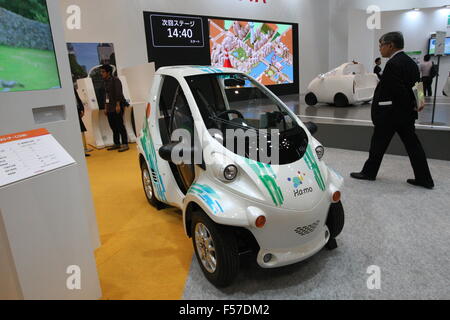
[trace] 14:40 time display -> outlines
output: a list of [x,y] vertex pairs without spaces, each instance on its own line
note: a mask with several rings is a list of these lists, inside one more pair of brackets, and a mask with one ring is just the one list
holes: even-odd
[[171,38],[175,37],[176,38],[192,38],[193,36],[193,31],[190,29],[184,29],[180,30],[176,28],[167,28],[168,33],[168,37]]

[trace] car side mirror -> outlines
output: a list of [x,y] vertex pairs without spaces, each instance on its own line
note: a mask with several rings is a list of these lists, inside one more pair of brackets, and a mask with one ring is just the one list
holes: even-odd
[[314,135],[318,130],[318,128],[316,124],[312,122],[308,122],[304,123],[308,130],[310,131],[311,135]]
[[159,155],[162,159],[167,161],[172,162],[172,153],[173,149],[181,142],[172,142],[170,143],[169,143],[160,147],[158,151]]
[[[184,146],[182,142],[176,141],[175,142],[171,142],[167,144],[160,147],[158,151],[159,155],[162,159],[177,165],[183,164],[183,160],[189,159],[189,164],[192,164],[194,160],[195,149],[191,147]],[[178,158],[175,162],[172,156],[174,149]]]

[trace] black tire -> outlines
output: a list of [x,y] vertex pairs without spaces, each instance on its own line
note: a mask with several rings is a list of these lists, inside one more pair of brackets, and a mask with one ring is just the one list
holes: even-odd
[[334,239],[335,238],[342,232],[344,225],[345,222],[343,205],[342,204],[340,200],[338,203],[332,203],[330,206],[326,224],[330,232],[330,239]]
[[[231,284],[236,277],[239,271],[239,258],[237,241],[235,236],[230,227],[219,225],[212,221],[205,213],[197,211],[192,214],[191,233],[194,250],[199,264],[205,276],[211,283],[217,287],[225,287]],[[196,241],[196,228],[198,224],[200,229],[202,225],[206,227],[209,234],[212,239],[215,250],[216,267],[214,271],[209,271],[205,266],[202,261]]]
[[[149,203],[158,210],[164,207],[164,203],[161,202],[156,198],[152,181],[152,171],[150,171],[146,163],[142,161],[141,166],[141,178],[145,195]],[[146,190],[147,186],[150,189]]]
[[334,102],[335,106],[340,107],[344,107],[349,105],[349,103],[348,99],[345,94],[341,93],[337,93],[334,97]]
[[316,95],[314,93],[310,92],[305,96],[305,101],[307,105],[312,106],[316,105],[318,101]]

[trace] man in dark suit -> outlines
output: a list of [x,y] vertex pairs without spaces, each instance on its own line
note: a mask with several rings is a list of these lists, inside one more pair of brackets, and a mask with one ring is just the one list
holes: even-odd
[[381,64],[381,59],[379,56],[377,59],[376,57],[375,64],[374,71],[373,71],[377,76],[379,80],[381,79],[382,69],[380,66]]
[[415,96],[412,89],[416,82],[420,81],[420,73],[415,62],[403,52],[404,42],[402,32],[391,32],[382,36],[379,41],[380,52],[384,58],[390,58],[386,65],[380,81],[375,91],[371,109],[372,121],[374,125],[374,130],[370,146],[369,157],[361,172],[350,173],[352,178],[366,180],[375,180],[379,170],[384,154],[387,149],[394,134],[398,133],[407,151],[416,179],[407,179],[408,184],[433,189],[434,183],[427,162],[426,156],[421,144],[415,132],[415,121],[418,117],[418,111],[423,110],[423,105],[417,108]]

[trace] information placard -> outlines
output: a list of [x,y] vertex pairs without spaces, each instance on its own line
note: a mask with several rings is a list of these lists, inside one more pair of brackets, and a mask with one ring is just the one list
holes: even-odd
[[441,31],[437,31],[436,34],[435,53],[435,55],[444,55],[445,53],[446,36],[446,32]]
[[37,129],[35,130],[0,136],[0,187],[28,178],[59,168],[75,163],[75,161],[67,152],[46,129]]
[[198,17],[160,15],[152,14],[150,17],[150,23],[154,48],[155,47],[204,47],[204,40],[202,19]]

